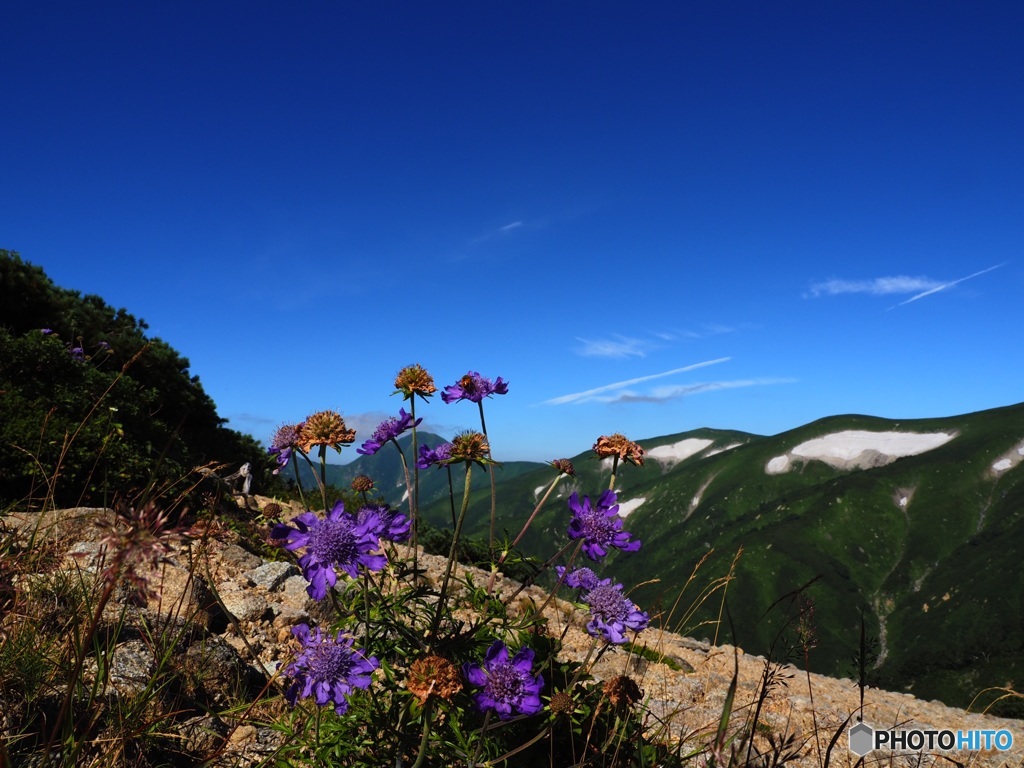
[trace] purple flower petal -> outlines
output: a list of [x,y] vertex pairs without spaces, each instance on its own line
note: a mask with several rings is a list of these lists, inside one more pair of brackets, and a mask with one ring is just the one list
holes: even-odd
[[497,640],[486,652],[483,665],[466,662],[463,666],[463,674],[471,684],[483,689],[474,696],[480,711],[495,711],[502,720],[508,719],[517,713],[527,715],[537,714],[543,708],[539,696],[544,684],[543,677],[531,675],[534,653],[532,649],[522,648],[510,662],[507,646]]
[[478,372],[470,371],[454,384],[446,387],[441,396],[445,404],[464,400],[479,403],[486,397],[493,395],[503,395],[508,393],[508,384],[499,377],[493,382],[488,378],[481,376]]
[[338,714],[343,714],[348,709],[348,697],[355,688],[369,688],[372,671],[380,665],[375,657],[368,658],[353,648],[353,639],[340,632],[334,635],[321,633],[320,628],[311,629],[305,624],[300,624],[292,629],[293,635],[304,645],[295,661],[287,668],[286,674],[294,679],[285,694],[287,699],[293,707],[298,699],[313,697],[320,707],[333,703]]
[[567,530],[570,539],[583,539],[583,550],[588,558],[595,561],[607,555],[608,546],[631,552],[639,549],[641,544],[639,540],[631,541],[631,534],[622,530],[623,519],[618,515],[617,497],[613,491],[609,490],[603,493],[599,499],[596,507],[591,504],[589,497],[584,497],[581,503],[578,494],[574,492],[567,503],[573,515]]

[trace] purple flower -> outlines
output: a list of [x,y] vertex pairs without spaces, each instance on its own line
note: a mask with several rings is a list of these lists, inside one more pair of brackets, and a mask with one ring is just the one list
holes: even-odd
[[43,335],[50,335],[54,333],[53,329],[48,328],[44,328],[40,330]]
[[584,497],[581,505],[577,492],[571,495],[568,504],[573,516],[568,528],[568,536],[573,539],[584,539],[583,550],[587,557],[595,561],[605,556],[609,547],[615,547],[621,550],[630,552],[638,550],[642,543],[638,540],[631,541],[631,534],[622,530],[622,519],[618,514],[617,497],[613,490],[607,490],[600,496],[596,508],[592,506],[589,497]]
[[356,516],[357,524],[369,523],[371,532],[377,536],[393,542],[402,542],[409,538],[411,531],[411,520],[405,515],[385,504],[369,505],[361,507]]
[[305,623],[294,626],[292,634],[302,642],[303,647],[299,655],[285,672],[294,680],[285,693],[286,698],[293,707],[299,698],[314,697],[320,707],[333,702],[337,714],[344,714],[348,708],[348,697],[354,688],[368,688],[371,683],[371,673],[380,665],[375,657],[366,658],[360,651],[353,649],[353,639],[339,632],[335,635],[323,634],[319,627],[312,630]]
[[441,443],[437,448],[432,450],[426,445],[421,445],[419,449],[419,456],[416,462],[416,466],[421,469],[426,469],[432,465],[436,465],[440,468],[450,459],[452,447],[451,443]]
[[490,379],[482,376],[478,372],[470,371],[454,384],[446,387],[442,393],[441,397],[446,404],[463,400],[469,400],[479,404],[483,398],[494,394],[503,395],[508,393],[508,384],[499,377],[492,383]]
[[364,455],[374,455],[389,441],[394,439],[411,427],[417,426],[422,422],[422,418],[418,419],[413,424],[411,414],[405,412],[404,408],[400,408],[399,417],[390,417],[380,424],[370,439],[363,443],[361,447],[357,449],[357,453]]
[[[599,580],[595,573],[589,568],[585,567],[577,568],[570,572],[564,577],[563,582],[571,588],[588,590],[594,588],[599,584]],[[563,566],[557,566],[556,571],[560,579],[567,569]]]
[[306,552],[297,562],[310,584],[306,591],[313,599],[322,600],[337,581],[336,567],[355,579],[359,565],[371,571],[381,570],[387,564],[384,555],[372,554],[379,546],[379,531],[385,527],[375,512],[370,510],[360,521],[345,511],[343,502],[339,501],[324,519],[310,512],[304,512],[293,519],[294,528],[283,523],[276,524],[271,531],[271,538],[281,540],[280,545],[292,552],[305,546]]
[[278,466],[273,473],[278,474],[281,469],[287,466],[298,443],[303,423],[293,425],[289,424],[281,425],[274,434],[268,453],[275,455]]
[[84,349],[80,346],[78,346],[69,348],[69,352],[72,358],[78,361],[84,361],[85,357]]
[[484,689],[473,696],[482,712],[494,710],[503,721],[509,719],[516,713],[527,715],[537,714],[543,708],[539,696],[544,684],[543,677],[531,675],[534,651],[524,646],[510,661],[508,650],[502,641],[496,641],[486,652],[483,666],[468,662],[463,665],[463,674],[470,683]]
[[588,633],[594,637],[602,637],[611,644],[623,644],[628,640],[623,633],[626,628],[639,632],[648,626],[649,618],[647,613],[639,610],[633,602],[623,594],[621,584],[612,584],[610,579],[604,579],[582,596],[582,601],[590,607],[591,620],[586,625]]

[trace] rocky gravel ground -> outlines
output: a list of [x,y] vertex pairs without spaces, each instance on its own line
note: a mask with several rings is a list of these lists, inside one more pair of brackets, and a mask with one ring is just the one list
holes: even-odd
[[[256,694],[290,662],[296,646],[290,630],[295,624],[314,621],[317,606],[308,599],[305,580],[294,563],[262,558],[225,526],[193,532],[191,543],[177,545],[171,557],[149,579],[160,587],[136,617],[174,627],[192,619],[199,629],[180,632],[178,662],[186,674],[191,668],[193,687],[186,692],[214,711],[244,690]],[[717,646],[650,628],[640,638],[665,661],[646,660],[616,647],[601,655],[592,672],[600,680],[627,673],[644,690],[651,729],[698,748],[708,743],[719,721],[732,677],[737,676],[737,693],[730,727],[734,732],[749,723],[765,676],[766,660],[730,646]],[[856,722],[861,693],[855,682],[806,673],[795,667],[769,668],[776,680],[761,704],[759,731],[792,738],[793,766],[820,766],[833,733]],[[1010,731],[1015,742],[1009,751],[940,752],[936,751],[870,752],[862,764],[912,767],[953,762],[972,767],[1024,766],[1024,721],[1002,719],[951,708],[934,701],[921,701],[908,694],[869,689],[864,692],[863,720],[873,726],[933,729]],[[63,567],[88,570],[102,567],[96,520],[110,514],[108,510],[76,509],[49,513],[13,514],[5,521],[39,546],[62,543]],[[195,753],[217,752],[216,765],[250,765],[273,751],[278,734],[245,721],[199,714],[181,724],[181,737]],[[124,695],[145,685],[156,664],[150,642],[128,632],[116,651],[107,682],[112,696]],[[549,633],[565,634],[563,656],[579,660],[586,657],[594,643],[583,627],[586,619],[569,602],[550,600],[545,611]],[[841,767],[857,763],[844,733],[835,744],[828,764]],[[519,609],[543,604],[548,596],[539,588],[530,586],[509,603]],[[443,572],[444,558],[419,553],[428,580],[438,583]],[[498,577],[497,592],[507,599],[520,587],[516,582]],[[484,584],[488,575],[459,567],[458,573]],[[112,621],[125,605],[111,603]]]

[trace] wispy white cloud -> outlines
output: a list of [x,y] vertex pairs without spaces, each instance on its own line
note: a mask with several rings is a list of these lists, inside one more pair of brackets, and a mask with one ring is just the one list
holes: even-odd
[[587,357],[604,357],[621,359],[631,357],[645,357],[652,345],[649,341],[619,335],[612,339],[599,339],[593,340],[576,337],[582,345],[575,350],[577,354]]
[[912,293],[918,291],[929,291],[941,286],[941,282],[925,277],[891,276],[865,280],[851,280],[833,279],[812,285],[807,295],[811,297],[828,296],[855,293],[865,293],[873,295],[883,295],[907,293]]
[[734,332],[738,328],[716,323],[704,323],[696,330],[663,329],[646,331],[648,338],[629,337],[619,334],[611,338],[587,339],[580,337],[576,339],[581,344],[574,350],[577,355],[587,357],[602,357],[620,359],[635,357],[644,357],[651,352],[681,342],[691,341]]
[[788,378],[759,378],[739,380],[724,380],[681,385],[657,387],[645,394],[627,390],[608,396],[600,395],[590,398],[591,401],[607,403],[662,403],[688,396],[717,390],[790,383],[795,383],[798,379]]
[[915,294],[889,309],[908,304],[1004,266],[999,264],[958,279],[950,281],[942,281],[922,276],[890,276],[864,280],[855,280],[833,279],[813,284],[805,295],[805,299],[846,294],[861,293],[877,296],[900,294]]
[[471,239],[469,243],[472,246],[477,246],[493,239],[506,236],[518,229],[525,227],[525,222],[521,220],[517,220],[498,227]]
[[1005,265],[1005,263],[995,265],[962,278],[934,286],[921,292],[894,306],[902,306],[951,287],[963,282],[987,273],[999,268]]
[[602,401],[597,396],[604,393],[626,388],[648,381],[676,374],[690,371],[728,361],[730,357],[724,357],[694,364],[651,375],[626,380],[605,385],[581,392],[560,396],[544,401],[544,405],[559,405],[592,401]]

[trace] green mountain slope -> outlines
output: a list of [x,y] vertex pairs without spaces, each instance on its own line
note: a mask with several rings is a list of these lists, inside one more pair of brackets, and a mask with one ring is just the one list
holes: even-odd
[[[635,587],[634,598],[651,612],[671,607],[699,559],[709,556],[700,573],[704,582],[726,573],[737,552],[742,549],[727,596],[736,631],[734,640],[749,651],[766,652],[793,612],[792,600],[778,600],[812,581],[805,593],[814,601],[817,642],[811,661],[815,670],[848,676],[858,645],[862,612],[870,634],[878,639],[877,679],[889,686],[965,707],[982,687],[1024,684],[1024,570],[1018,564],[1024,545],[1024,464],[1008,465],[1024,457],[1024,404],[950,418],[900,421],[853,415],[831,417],[770,438],[705,429],[641,442],[649,456],[644,468],[622,467],[616,487],[628,530],[645,543],[639,555],[610,558],[600,571]],[[810,441],[850,431],[910,434],[913,442],[941,433],[952,437],[941,445],[885,463],[884,451],[863,454],[867,467],[836,467],[817,459],[788,458],[788,471],[769,473],[768,465]],[[564,501],[574,489],[595,498],[608,483],[609,467],[584,453],[576,458],[577,478],[563,479],[522,543],[526,552],[546,557],[564,545],[569,515]],[[548,466],[501,481],[499,526],[514,537],[555,473]],[[467,526],[471,534],[485,531],[488,496],[484,488],[475,494]],[[680,630],[718,617],[720,603],[714,601]],[[427,518],[442,524],[446,502],[423,506]]]

